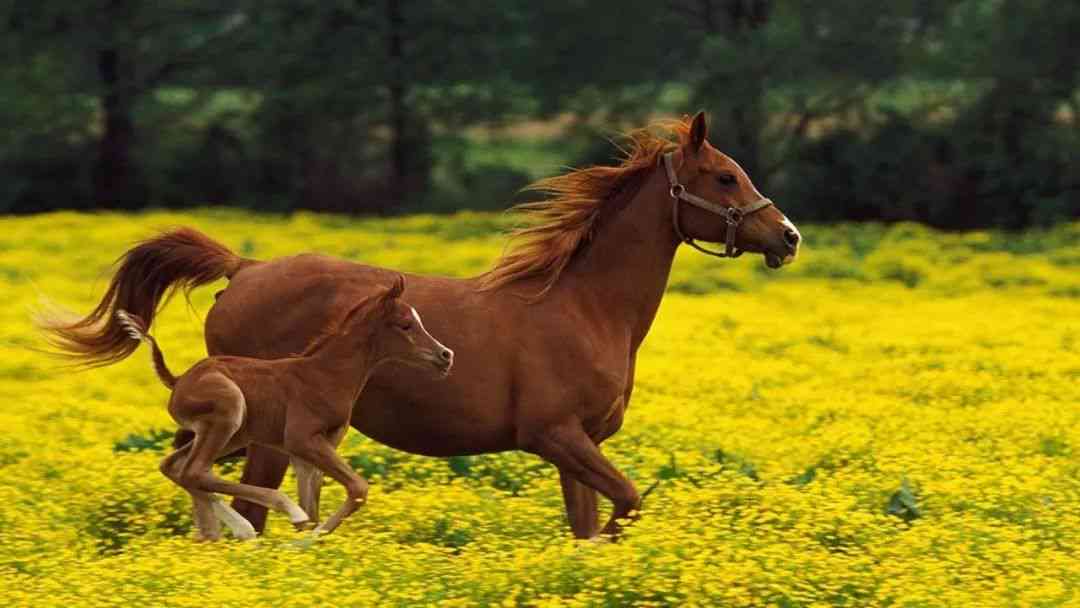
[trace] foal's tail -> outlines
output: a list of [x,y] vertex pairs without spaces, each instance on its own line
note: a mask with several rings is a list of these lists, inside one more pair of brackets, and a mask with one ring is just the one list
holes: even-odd
[[122,310],[145,321],[145,328],[149,328],[159,307],[178,289],[188,292],[197,287],[224,277],[229,278],[241,268],[255,262],[238,256],[226,247],[194,229],[185,227],[169,231],[139,243],[128,251],[118,260],[119,266],[99,304],[86,317],[74,319],[40,313],[36,322],[51,345],[58,350],[57,354],[73,360],[76,364],[91,367],[108,365],[122,360],[135,350],[139,344],[129,339],[115,312]]
[[155,339],[147,331],[145,323],[136,315],[131,314],[123,310],[117,310],[115,316],[119,324],[132,340],[139,342],[146,342],[150,347],[155,370],[159,378],[167,388],[171,389],[175,386],[177,379],[168,368],[161,351]]

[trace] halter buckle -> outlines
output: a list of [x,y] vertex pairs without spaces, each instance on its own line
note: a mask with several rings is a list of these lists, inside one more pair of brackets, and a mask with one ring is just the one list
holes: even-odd
[[680,183],[676,183],[671,185],[669,192],[670,196],[675,199],[679,199],[685,191],[685,187]]
[[725,216],[727,223],[733,226],[740,224],[744,217],[744,215],[740,208],[733,207],[729,207]]

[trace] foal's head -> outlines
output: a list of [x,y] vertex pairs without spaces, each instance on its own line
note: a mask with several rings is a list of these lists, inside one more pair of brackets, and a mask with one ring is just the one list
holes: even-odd
[[[724,206],[744,209],[763,198],[745,171],[730,157],[716,149],[706,140],[708,128],[704,112],[699,112],[692,120],[688,135],[678,149],[676,161],[679,176],[687,192]],[[738,230],[735,242],[737,249],[764,254],[767,266],[777,268],[794,260],[802,237],[796,228],[774,204],[744,216]],[[722,216],[688,204],[682,204],[680,208],[680,225],[686,236],[711,242],[724,242],[728,224]]]
[[399,274],[390,288],[361,304],[348,315],[342,327],[342,333],[354,336],[363,342],[373,356],[375,365],[386,361],[396,361],[416,366],[434,369],[444,376],[449,374],[453,361],[453,351],[442,344],[427,332],[416,309],[404,301],[401,296],[405,288],[405,278]]

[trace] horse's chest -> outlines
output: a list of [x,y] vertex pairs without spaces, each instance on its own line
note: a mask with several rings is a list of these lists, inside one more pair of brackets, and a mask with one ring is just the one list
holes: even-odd
[[623,394],[612,399],[602,408],[595,408],[591,416],[586,416],[582,423],[588,436],[598,442],[603,440],[615,433],[621,426],[627,403]]
[[588,435],[596,440],[608,437],[620,427],[631,389],[632,377],[628,370],[620,370],[616,373],[598,374],[587,390],[588,396],[585,401],[582,421]]

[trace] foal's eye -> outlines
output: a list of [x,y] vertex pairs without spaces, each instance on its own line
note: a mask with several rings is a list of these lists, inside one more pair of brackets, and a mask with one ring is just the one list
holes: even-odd
[[413,326],[412,322],[407,322],[403,324],[399,327],[404,331],[407,331],[411,330]]
[[733,174],[727,173],[717,174],[716,178],[719,183],[725,186],[729,186],[733,185],[737,182],[737,178]]

